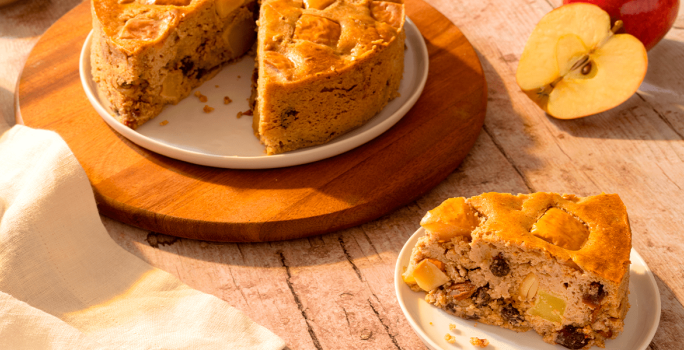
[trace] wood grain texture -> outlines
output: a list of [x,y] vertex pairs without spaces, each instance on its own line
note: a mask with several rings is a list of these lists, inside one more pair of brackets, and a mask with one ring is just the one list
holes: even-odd
[[[194,288],[218,296],[285,339],[290,349],[425,349],[406,321],[397,304],[391,279],[398,252],[426,212],[448,197],[471,196],[490,191],[515,193],[548,190],[586,195],[602,191],[618,193],[626,203],[632,226],[635,247],[655,273],[662,300],[661,322],[649,350],[684,349],[680,339],[684,331],[684,239],[684,197],[682,193],[682,117],[684,101],[684,6],[681,10],[676,26],[649,54],[649,71],[638,95],[615,109],[603,114],[573,121],[558,121],[544,114],[521,93],[514,80],[514,73],[525,42],[538,20],[562,0],[426,0],[460,28],[475,48],[482,62],[488,85],[488,105],[485,127],[469,154],[458,169],[422,197],[378,219],[359,226],[318,237],[273,243],[215,243],[171,237],[132,227],[104,217],[103,222],[114,240],[133,254],[175,275]],[[9,52],[12,60],[25,60],[27,44],[17,39],[18,52]],[[0,22],[14,23],[0,11]],[[336,283],[331,293],[326,290],[330,283]]]
[[260,170],[233,170],[204,167],[167,158],[138,147],[111,130],[90,106],[80,85],[78,70],[79,51],[91,26],[89,3],[83,3],[67,14],[45,33],[28,58],[19,86],[18,97],[21,116],[25,125],[57,131],[64,138],[86,171],[94,189],[100,212],[107,216],[138,227],[183,237],[215,241],[269,241],[298,238],[352,227],[379,217],[414,200],[439,183],[460,164],[474,143],[481,129],[486,107],[486,87],[481,65],[475,52],[456,26],[422,0],[407,1],[407,12],[425,38],[430,58],[430,70],[423,94],[405,117],[386,133],[364,145],[342,155],[310,164],[282,169]]

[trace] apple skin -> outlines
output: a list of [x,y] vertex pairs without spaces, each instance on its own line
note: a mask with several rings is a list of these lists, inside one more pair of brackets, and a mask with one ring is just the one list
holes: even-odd
[[594,4],[606,11],[610,16],[613,23],[618,20],[623,20],[623,30],[628,33],[638,38],[648,50],[655,46],[665,35],[673,25],[677,17],[680,0],[563,0],[563,4],[580,2]]

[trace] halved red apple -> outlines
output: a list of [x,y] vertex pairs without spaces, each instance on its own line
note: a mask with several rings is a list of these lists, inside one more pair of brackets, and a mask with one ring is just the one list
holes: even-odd
[[531,99],[550,115],[560,119],[573,119],[599,113],[621,104],[636,92],[646,73],[648,60],[646,50],[641,42],[630,34],[614,34],[620,25],[619,21],[612,29],[609,15],[596,5],[579,3],[562,6],[552,11],[542,18],[530,36],[520,59],[516,77],[519,86]]

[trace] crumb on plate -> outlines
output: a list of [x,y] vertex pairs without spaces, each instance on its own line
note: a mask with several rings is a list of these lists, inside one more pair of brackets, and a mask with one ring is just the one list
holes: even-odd
[[452,331],[456,329],[456,325],[454,324],[449,324],[449,330]]
[[470,343],[474,346],[478,347],[483,348],[489,345],[489,341],[486,339],[482,339],[475,337],[471,337],[470,339]]
[[224,96],[224,104],[228,104],[232,102],[232,101],[228,96]]
[[205,105],[203,109],[203,110],[205,113],[209,113],[215,110],[211,107],[207,105]]
[[447,333],[444,337],[445,341],[446,341],[451,344],[455,344],[456,340],[453,336]]
[[167,125],[169,123],[168,120],[165,120],[159,123],[161,124],[158,125],[162,126]]
[[203,103],[208,101],[208,98],[206,96],[202,95],[200,91],[195,91],[194,95],[199,98],[200,102],[204,102]]

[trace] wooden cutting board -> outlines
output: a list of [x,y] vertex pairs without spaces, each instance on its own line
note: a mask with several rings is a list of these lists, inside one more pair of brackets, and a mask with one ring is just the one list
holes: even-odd
[[87,100],[79,79],[79,54],[91,26],[90,3],[84,2],[65,15],[44,34],[29,56],[19,82],[17,120],[27,126],[56,131],[67,143],[90,179],[101,214],[144,229],[181,237],[215,241],[271,241],[299,238],[349,228],[375,219],[411,202],[435,186],[458,167],[473,145],[482,127],[487,103],[487,89],[482,67],[473,48],[457,27],[435,9],[421,0],[406,0],[407,13],[424,36],[429,51],[430,65],[428,80],[422,95],[413,108],[400,122],[379,137],[353,150],[338,156],[306,165],[270,170],[230,170],[194,165],[162,156],[138,147],[107,126]]

